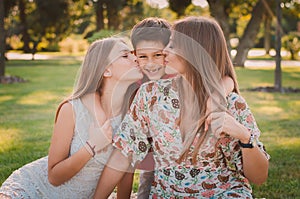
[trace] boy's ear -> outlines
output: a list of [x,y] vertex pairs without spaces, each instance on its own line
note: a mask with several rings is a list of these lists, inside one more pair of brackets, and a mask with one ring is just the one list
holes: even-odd
[[111,69],[107,68],[109,69],[105,69],[103,76],[106,77],[111,77],[112,76],[112,72]]

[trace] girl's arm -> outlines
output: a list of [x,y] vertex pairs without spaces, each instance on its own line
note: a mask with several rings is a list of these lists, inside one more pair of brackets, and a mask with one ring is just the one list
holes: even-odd
[[[260,132],[258,128],[254,118],[247,104],[243,98],[237,95],[230,99],[229,107],[228,112],[215,112],[211,114],[212,119],[211,126],[212,130],[215,134],[216,137],[222,137],[222,135],[227,134],[245,144],[249,143],[250,137],[252,133],[255,136],[259,136]],[[252,182],[256,184],[261,184],[267,180],[268,174],[269,161],[263,149],[258,146],[251,148],[241,148],[242,153],[243,171],[245,176]]]
[[75,121],[73,109],[71,103],[65,103],[61,108],[56,122],[54,126],[54,129],[50,146],[48,160],[48,179],[51,184],[55,186],[58,186],[72,178],[76,174],[79,172],[90,159],[93,156],[85,149],[87,148],[83,147],[74,154],[69,157],[71,143],[74,133]]
[[122,179],[120,181],[117,186],[117,198],[120,199],[126,199],[130,198],[132,190],[132,188],[134,173],[132,172],[126,172]]
[[[267,180],[268,174],[269,161],[268,160],[265,155],[258,146],[253,147],[255,148],[242,148],[241,146],[242,153],[243,167],[244,175],[253,183],[258,185],[263,183]],[[223,129],[223,133],[224,132],[240,140],[240,142],[244,143],[248,143],[250,139],[250,133],[248,129],[237,121],[230,115],[226,113],[227,114],[225,118]]]
[[224,86],[226,96],[233,91],[234,87],[234,82],[231,77],[227,76],[226,76],[222,78],[222,83]]
[[[225,97],[226,96],[232,92],[234,88],[234,82],[231,77],[227,76],[224,76],[221,81],[221,85],[223,85],[225,93]],[[212,107],[214,103],[218,102],[219,101],[214,102],[213,104],[212,99],[210,96],[207,101],[207,104],[206,115],[208,115],[207,119],[205,121],[205,131],[207,131],[212,119],[210,114],[213,110],[213,107]],[[215,101],[217,98],[217,96],[214,96],[214,93],[212,93],[212,97],[215,97]]]
[[[114,189],[115,187],[120,181],[130,166],[130,162],[129,162],[128,158],[123,155],[120,150],[116,149],[115,149],[112,154],[100,177],[95,193],[94,198],[99,199],[107,199]],[[132,185],[127,185],[130,186]]]
[[269,162],[258,146],[255,147],[250,149],[248,148],[242,148],[243,167],[245,176],[252,182],[258,185],[262,184],[263,183],[267,180],[268,176],[268,172]]

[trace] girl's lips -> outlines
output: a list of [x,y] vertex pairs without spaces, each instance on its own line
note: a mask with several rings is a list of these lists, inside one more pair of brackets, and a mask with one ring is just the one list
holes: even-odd
[[141,71],[141,67],[140,69],[139,65],[135,65],[134,68],[139,69],[137,70]]

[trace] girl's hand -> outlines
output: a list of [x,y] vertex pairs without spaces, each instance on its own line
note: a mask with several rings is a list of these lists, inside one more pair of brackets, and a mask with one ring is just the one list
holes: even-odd
[[232,116],[229,113],[225,112],[214,112],[210,114],[211,120],[211,128],[216,137],[219,138],[227,134],[234,138],[238,139],[243,143],[248,143],[248,142],[250,138],[250,133],[246,127],[245,127],[241,124]]
[[[208,97],[207,104],[206,115],[208,115],[208,116],[205,122],[205,131],[207,131],[212,119],[210,113],[214,111],[214,107],[215,109],[221,102],[220,96],[219,96],[214,93],[213,92],[209,98]],[[228,76],[226,76],[222,78],[221,82],[220,82],[224,89],[224,93],[226,97],[228,95],[233,91],[234,87],[234,81]],[[213,100],[214,98],[214,102]]]
[[100,101],[100,97],[98,93],[95,93],[95,97],[94,112],[96,120],[101,127],[104,124],[108,118],[106,116],[102,106],[101,105]]
[[86,148],[91,154],[93,156],[97,153],[104,149],[107,146],[112,143],[112,129],[111,125],[110,120],[106,120],[102,127],[96,124],[94,124],[90,127],[89,132],[89,139],[88,139],[86,144],[87,144]]

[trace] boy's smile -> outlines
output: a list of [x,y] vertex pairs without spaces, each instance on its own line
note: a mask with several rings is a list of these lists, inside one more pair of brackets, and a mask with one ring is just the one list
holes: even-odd
[[165,56],[163,52],[164,46],[161,42],[153,41],[140,41],[136,46],[136,51],[137,61],[141,68],[144,74],[151,80],[156,80],[161,79],[161,77],[166,74],[165,73],[164,58]]

